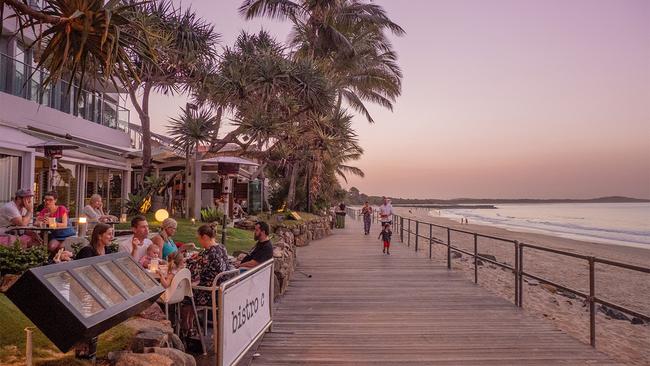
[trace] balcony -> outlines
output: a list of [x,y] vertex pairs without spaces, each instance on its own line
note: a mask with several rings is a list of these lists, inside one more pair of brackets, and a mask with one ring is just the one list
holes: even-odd
[[[48,74],[44,72],[4,54],[0,53],[0,91],[33,101],[41,105],[61,111],[110,128],[123,131],[128,133],[129,129],[130,111],[118,105],[118,103],[106,93],[85,90],[76,85],[71,86],[67,81],[60,80],[54,85],[50,85],[44,88],[43,83]],[[78,100],[74,97],[79,94]]]

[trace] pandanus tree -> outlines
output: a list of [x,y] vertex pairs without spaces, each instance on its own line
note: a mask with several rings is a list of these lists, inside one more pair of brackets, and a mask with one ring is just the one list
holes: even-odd
[[170,119],[167,129],[168,133],[172,138],[172,147],[180,151],[184,151],[186,156],[186,166],[185,170],[186,184],[186,201],[189,205],[186,211],[188,218],[192,208],[190,204],[194,202],[189,186],[189,177],[193,171],[194,163],[201,157],[200,146],[208,146],[215,138],[220,130],[221,118],[208,109],[202,109],[198,111],[194,111],[188,108],[186,109],[182,108],[182,112],[179,117]]
[[[290,41],[293,60],[308,60],[318,67],[334,92],[336,100],[327,114],[318,117],[317,122],[306,136],[311,136],[310,143],[301,150],[307,158],[309,180],[305,180],[308,209],[325,184],[326,178],[330,180],[341,173],[363,174],[360,170],[346,165],[346,161],[358,159],[362,151],[356,143],[356,137],[348,134],[354,130],[349,126],[336,125],[346,113],[345,109],[349,107],[365,116],[370,123],[375,122],[364,103],[368,102],[375,103],[391,110],[396,99],[400,94],[402,74],[397,62],[397,57],[387,37],[387,31],[399,37],[406,32],[389,18],[383,8],[375,4],[356,0],[245,0],[239,10],[248,19],[262,16],[291,21],[293,25]],[[328,154],[325,146],[333,147],[337,154]],[[335,130],[342,128],[341,133],[337,138]],[[340,141],[346,141],[345,146],[339,145]]]
[[[334,103],[334,94],[323,74],[308,60],[294,60],[289,57],[285,48],[263,31],[257,34],[242,33],[233,47],[229,47],[225,49],[216,68],[205,80],[202,87],[195,96],[198,102],[209,102],[215,107],[222,108],[232,115],[232,123],[235,128],[212,146],[216,152],[227,143],[236,143],[250,155],[262,160],[265,167],[269,154],[287,141],[295,141],[300,138],[299,132],[314,116],[328,112]],[[290,175],[298,174],[301,162],[290,157],[284,160]]]
[[[96,0],[44,0],[40,9],[31,6],[31,0],[0,0],[0,22],[15,22],[18,32],[24,40],[26,31],[35,41],[27,46],[35,48],[39,67],[49,71],[49,75],[44,82],[45,86],[56,83],[60,78],[67,78],[72,86],[74,80],[81,84],[92,82],[122,84],[138,79],[138,73],[132,61],[133,56],[155,63],[155,54],[139,36],[143,32],[124,32],[126,28],[137,30],[138,26],[129,16],[135,5],[114,0],[110,1]],[[11,10],[7,12],[5,6]]]
[[171,0],[154,0],[146,2],[136,2],[128,16],[136,26],[130,29],[136,37],[143,39],[148,48],[156,50],[155,62],[150,58],[141,57],[139,53],[130,53],[130,60],[138,75],[126,85],[131,101],[140,119],[143,137],[143,159],[142,164],[143,176],[149,175],[151,170],[151,152],[150,111],[149,100],[152,92],[167,94],[188,92],[202,81],[216,60],[216,46],[219,36],[212,25],[201,18],[190,8],[184,10],[176,7]]

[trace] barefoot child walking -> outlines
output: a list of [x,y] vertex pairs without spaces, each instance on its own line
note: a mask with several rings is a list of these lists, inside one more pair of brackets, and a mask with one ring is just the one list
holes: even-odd
[[383,227],[382,231],[381,231],[379,236],[383,241],[383,250],[382,252],[388,255],[390,255],[389,251],[392,232],[390,229],[390,224],[386,223]]

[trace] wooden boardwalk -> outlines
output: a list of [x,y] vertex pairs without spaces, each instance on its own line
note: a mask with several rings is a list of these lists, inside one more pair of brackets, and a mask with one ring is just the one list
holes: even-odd
[[556,329],[551,323],[529,316],[509,302],[493,295],[454,272],[418,256],[399,242],[396,234],[390,256],[383,255],[378,237],[378,226],[374,225],[371,236],[363,236],[360,222],[347,220],[348,227],[327,238],[314,242],[298,251],[298,269],[312,277],[296,272],[285,295],[276,305],[273,330],[265,335],[257,351],[260,355],[252,361],[252,365],[611,365],[618,364],[597,351]]

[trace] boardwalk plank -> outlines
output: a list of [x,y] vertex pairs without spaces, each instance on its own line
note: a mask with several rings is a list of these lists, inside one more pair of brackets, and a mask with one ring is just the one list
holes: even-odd
[[528,315],[507,301],[466,280],[461,274],[417,256],[404,244],[394,243],[389,257],[381,253],[381,245],[374,235],[362,236],[360,223],[348,220],[348,229],[335,231],[334,235],[298,249],[299,270],[311,277],[296,272],[284,297],[276,304],[273,331],[267,333],[256,351],[260,355],[252,360],[252,365],[469,365],[617,365],[610,358],[560,331],[549,322]]

